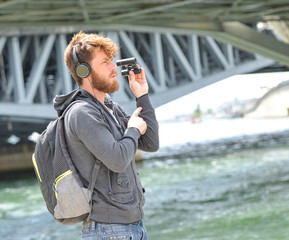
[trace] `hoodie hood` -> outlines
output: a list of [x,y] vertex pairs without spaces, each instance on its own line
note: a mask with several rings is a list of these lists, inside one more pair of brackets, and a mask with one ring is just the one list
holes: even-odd
[[[101,103],[93,96],[88,92],[85,90],[79,88],[77,89],[72,91],[66,94],[62,95],[56,95],[54,99],[53,100],[54,109],[56,110],[58,116],[62,116],[61,115],[66,108],[74,101],[79,100],[86,98],[88,98],[98,105],[101,105]],[[106,94],[104,104],[105,102],[105,105],[111,108],[113,104],[111,98],[109,94]]]

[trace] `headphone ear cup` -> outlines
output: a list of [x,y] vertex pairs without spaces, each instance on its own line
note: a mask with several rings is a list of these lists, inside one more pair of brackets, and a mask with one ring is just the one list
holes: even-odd
[[81,78],[85,78],[89,76],[91,72],[91,69],[89,64],[85,63],[82,63],[78,65],[76,69],[76,71],[77,75]]

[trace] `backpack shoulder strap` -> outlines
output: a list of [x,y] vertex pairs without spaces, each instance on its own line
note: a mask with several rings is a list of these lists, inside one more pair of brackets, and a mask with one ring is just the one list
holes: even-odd
[[76,100],[72,102],[65,108],[65,109],[59,117],[60,118],[64,118],[66,114],[72,107],[74,105],[77,103],[84,102],[81,100]]
[[67,107],[64,111],[59,118],[59,133],[58,131],[61,148],[63,151],[64,156],[69,167],[72,171],[72,172],[76,174],[73,175],[77,178],[78,182],[82,182],[79,177],[77,173],[77,171],[72,161],[69,153],[68,150],[65,137],[65,133],[64,118],[66,114],[71,108],[72,106],[78,102],[82,102],[79,100],[73,102],[69,105]]
[[90,210],[89,214],[87,218],[87,220],[90,220],[91,215],[92,211],[92,206],[93,200],[92,202],[93,194],[93,190],[96,183],[97,176],[99,171],[100,165],[96,162],[95,161],[94,168],[92,174],[91,181],[89,183],[88,190],[92,191],[91,192],[90,203]]

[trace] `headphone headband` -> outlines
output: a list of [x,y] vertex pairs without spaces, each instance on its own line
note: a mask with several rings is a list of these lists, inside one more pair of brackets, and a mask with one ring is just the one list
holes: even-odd
[[79,64],[79,62],[78,58],[76,54],[76,49],[75,48],[76,44],[74,44],[73,47],[73,58],[76,63]]

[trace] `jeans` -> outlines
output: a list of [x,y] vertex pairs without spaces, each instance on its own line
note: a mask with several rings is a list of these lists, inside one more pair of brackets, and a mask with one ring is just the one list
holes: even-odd
[[82,226],[82,232],[81,239],[88,240],[147,240],[147,236],[145,227],[143,225],[142,221],[141,221],[137,223],[125,225],[126,224],[102,224],[93,221],[89,222],[84,222]]

